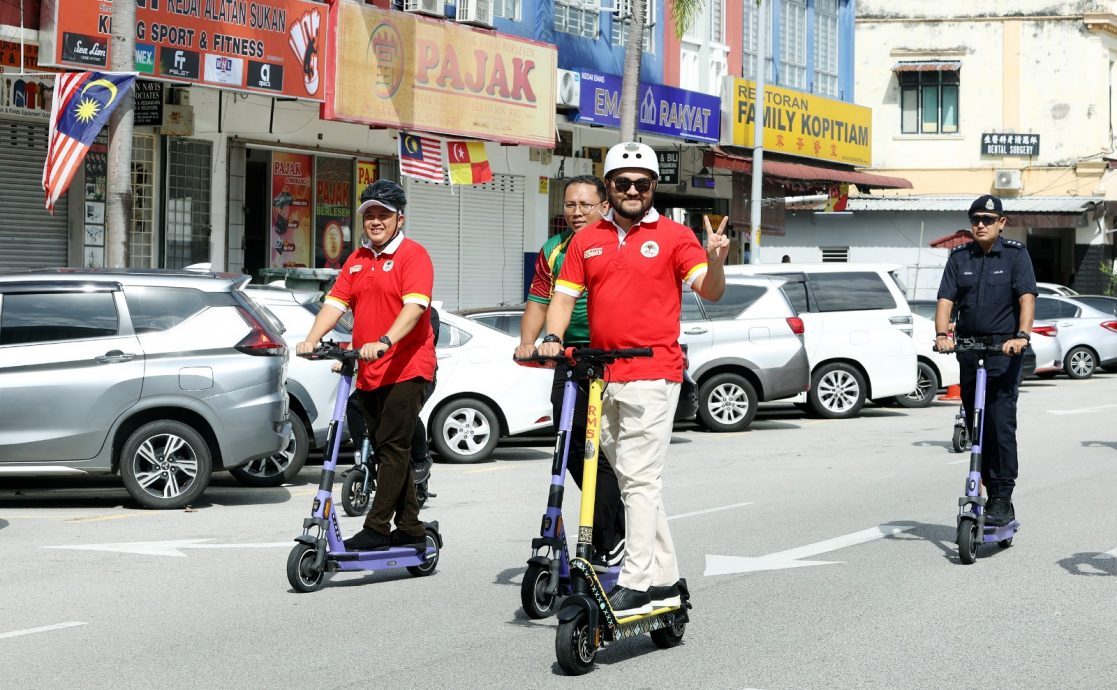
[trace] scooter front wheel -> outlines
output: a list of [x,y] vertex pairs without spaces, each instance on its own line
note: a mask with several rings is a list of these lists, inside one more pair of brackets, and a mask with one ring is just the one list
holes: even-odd
[[650,635],[653,642],[658,648],[665,649],[674,647],[680,644],[685,633],[686,623],[680,616],[675,622],[668,626],[652,631]]
[[965,428],[961,427],[955,427],[952,440],[952,447],[954,452],[959,453],[964,452],[968,444],[968,434]]
[[977,523],[973,520],[969,519],[964,519],[959,523],[957,537],[957,544],[959,551],[959,555],[961,562],[968,565],[976,562],[978,546],[981,541],[981,535],[979,535]]
[[312,546],[302,543],[297,543],[290,553],[287,562],[287,574],[290,584],[296,591],[304,593],[312,592],[320,589],[324,581],[324,572],[314,568],[314,562],[316,558],[316,549]]
[[434,572],[438,562],[440,554],[438,540],[432,531],[427,530],[426,535],[425,552],[433,548],[433,555],[421,565],[407,567],[408,572],[413,576],[417,577],[421,577],[429,575]]
[[594,639],[594,630],[590,627],[586,613],[584,611],[577,614],[576,618],[559,624],[556,635],[556,658],[563,671],[571,675],[583,675],[592,671],[597,649]]
[[366,513],[370,505],[372,491],[365,489],[364,482],[367,469],[363,467],[355,468],[346,473],[342,488],[342,506],[347,516],[356,517]]
[[556,595],[547,593],[547,589],[550,583],[550,570],[534,563],[528,566],[521,587],[521,600],[523,608],[528,617],[534,619],[542,619],[553,615]]

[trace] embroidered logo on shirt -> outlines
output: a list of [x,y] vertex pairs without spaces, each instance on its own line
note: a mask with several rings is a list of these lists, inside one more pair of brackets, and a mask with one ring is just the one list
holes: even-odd
[[391,271],[394,266],[394,260],[389,260],[383,264],[383,271],[387,272]]
[[603,252],[602,248],[599,247],[586,250],[583,255],[583,259],[587,259],[592,257],[601,255]]
[[657,243],[653,241],[646,241],[641,247],[640,251],[642,255],[648,258],[653,258],[659,254],[659,247]]
[[363,269],[361,264],[353,264],[355,265],[351,266],[349,270],[351,274],[358,272]]
[[1002,270],[995,270],[993,273],[995,275],[1002,274],[1006,271]]

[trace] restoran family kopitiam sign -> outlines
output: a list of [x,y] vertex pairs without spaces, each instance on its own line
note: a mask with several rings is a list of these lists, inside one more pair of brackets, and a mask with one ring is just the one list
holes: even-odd
[[[326,6],[304,0],[136,0],[135,70],[151,79],[199,84],[271,95],[321,101],[324,93],[319,63],[323,42]],[[112,0],[43,0],[40,36],[40,63],[57,67],[89,70],[111,68],[111,39]]]
[[330,10],[331,35],[336,36],[331,82],[333,88],[324,105],[324,116],[329,119],[552,148],[555,136],[556,50],[554,46],[404,13],[381,10],[349,0],[338,0]]

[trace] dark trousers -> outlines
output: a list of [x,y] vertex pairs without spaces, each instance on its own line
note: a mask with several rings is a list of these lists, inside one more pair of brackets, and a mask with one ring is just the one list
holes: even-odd
[[424,535],[424,528],[418,518],[419,508],[411,472],[411,446],[417,418],[428,382],[422,379],[411,379],[368,391],[359,390],[360,401],[378,461],[377,487],[372,504],[363,526],[383,534],[389,534],[393,516],[397,528],[408,535],[419,536]]
[[[359,448],[361,438],[365,435],[367,428],[364,411],[360,403],[360,396],[355,390],[347,402],[346,417],[350,438],[353,444]],[[411,443],[411,459],[413,464],[423,463],[427,460],[429,452],[429,445],[425,426],[421,419],[417,416]],[[433,391],[433,386],[429,386],[423,398],[423,404]]]
[[[1022,367],[1023,357],[994,355],[984,358],[987,377],[983,427],[981,443],[982,457],[982,479],[989,497],[1011,497],[1018,474],[1018,460],[1016,434],[1018,393],[1023,371]],[[968,427],[972,428],[976,384],[977,356],[971,352],[958,353],[960,369],[960,382]]]
[[[593,545],[600,555],[608,555],[623,538],[625,533],[625,514],[617,479],[613,469],[604,454],[599,454],[593,529]],[[577,484],[581,489],[583,475],[588,399],[588,381],[577,381],[577,393],[572,421],[567,468]],[[551,398],[556,429],[561,418],[561,412],[568,367],[564,362],[556,366]]]

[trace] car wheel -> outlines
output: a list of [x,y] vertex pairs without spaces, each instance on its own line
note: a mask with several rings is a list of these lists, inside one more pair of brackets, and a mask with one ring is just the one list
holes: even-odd
[[939,388],[939,379],[934,369],[930,364],[923,362],[917,362],[917,387],[913,392],[903,396],[895,396],[895,402],[902,407],[909,408],[922,408],[930,406],[934,400]]
[[1097,358],[1094,352],[1090,348],[1083,346],[1078,346],[1071,349],[1064,358],[1064,368],[1068,376],[1073,379],[1086,379],[1091,377],[1094,373],[1097,366]]
[[813,412],[825,418],[837,419],[855,416],[863,406],[866,396],[866,388],[863,376],[856,368],[844,363],[834,362],[822,366],[813,374],[811,388],[808,394],[808,400]]
[[205,440],[195,429],[181,422],[169,420],[158,420],[144,425],[135,431],[124,444],[119,460],[120,472],[125,486],[132,498],[145,508],[172,509],[184,507],[197,499],[208,485],[212,469],[211,452]]
[[297,413],[291,412],[289,419],[293,430],[287,446],[273,455],[253,461],[245,465],[230,470],[230,474],[245,486],[260,487],[277,487],[292,480],[304,466],[309,450],[309,437],[305,424]]
[[703,427],[714,432],[733,432],[742,431],[748,427],[755,416],[757,405],[757,395],[751,383],[740,375],[731,373],[722,373],[711,377],[700,385],[698,396],[698,417]]
[[496,447],[500,432],[500,422],[494,411],[485,403],[475,399],[464,398],[451,401],[440,408],[434,416],[431,427],[431,443],[437,453],[445,460],[455,463],[470,463],[482,461],[488,457]]

